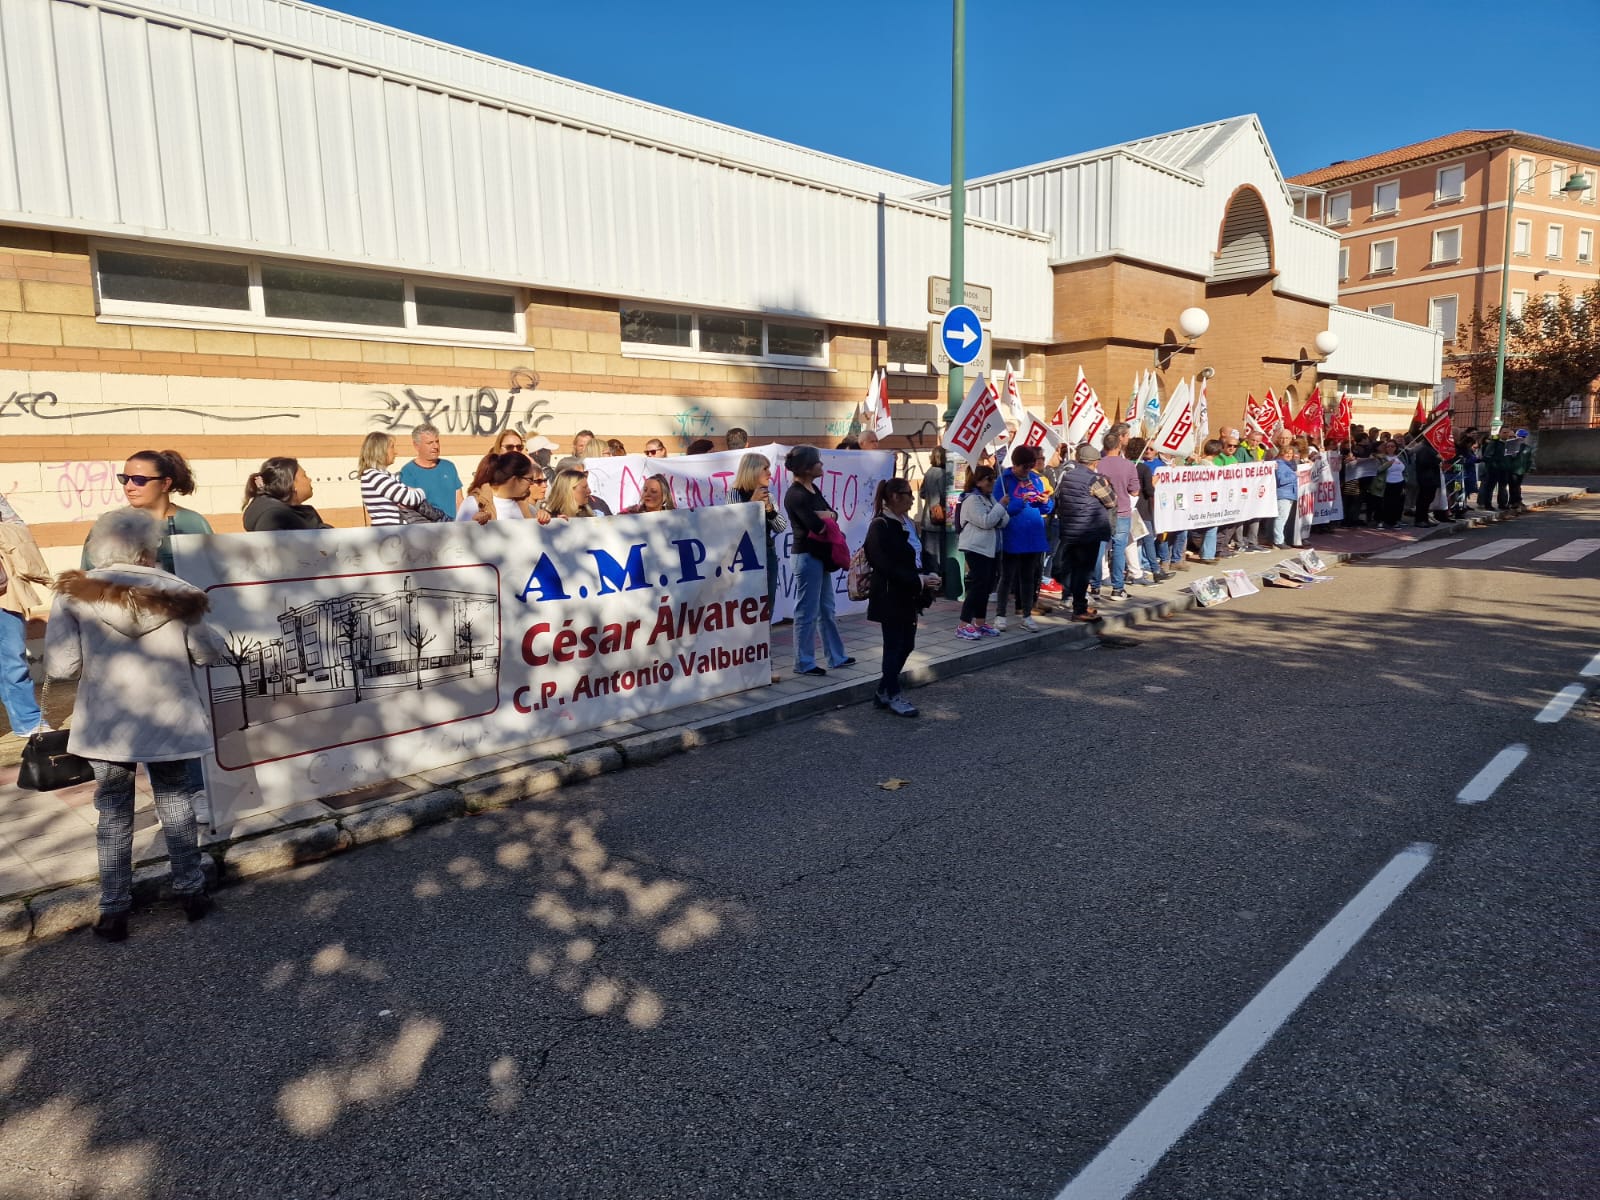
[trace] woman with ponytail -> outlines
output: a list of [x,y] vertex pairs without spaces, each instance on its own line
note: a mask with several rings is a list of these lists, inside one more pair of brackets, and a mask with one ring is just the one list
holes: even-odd
[[276,531],[331,528],[314,507],[306,503],[313,491],[313,484],[294,457],[272,457],[263,462],[258,472],[250,476],[244,494],[243,524],[247,532]]
[[[116,475],[130,507],[154,517],[161,526],[162,534],[157,554],[158,564],[165,571],[175,574],[171,543],[172,536],[179,534],[210,534],[214,530],[200,513],[176,505],[171,497],[192,495],[195,489],[195,479],[184,456],[176,450],[159,451],[143,451],[127,458],[123,472]],[[90,567],[86,550],[81,565],[86,571]]]

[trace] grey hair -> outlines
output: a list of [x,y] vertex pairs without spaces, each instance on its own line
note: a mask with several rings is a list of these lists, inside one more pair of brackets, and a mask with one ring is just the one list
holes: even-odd
[[427,434],[440,435],[439,429],[431,423],[423,423],[414,427],[411,432],[411,436],[414,446],[420,446],[422,438]]
[[162,525],[157,519],[138,509],[122,508],[104,514],[95,521],[87,538],[85,552],[91,569],[120,565],[153,565],[156,561],[164,531]]

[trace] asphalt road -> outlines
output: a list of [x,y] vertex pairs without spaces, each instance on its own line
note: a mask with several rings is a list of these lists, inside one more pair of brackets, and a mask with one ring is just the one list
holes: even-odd
[[[1579,538],[1600,538],[1600,501],[1475,531],[1406,559],[1347,566],[1318,588],[1260,595],[1144,629],[1120,646],[1055,652],[918,691],[918,723],[855,707],[596,781],[552,801],[464,821],[221,894],[217,916],[193,927],[166,909],[139,915],[124,946],[74,935],[0,960],[0,1197],[1055,1197],[1404,848],[1426,843],[1432,860],[1143,1179],[1137,1198],[1560,1198],[1600,1195],[1594,812],[1600,679],[1579,674],[1600,651],[1600,552],[1567,564],[1535,558]],[[1527,746],[1527,760],[1482,804],[1457,804],[1457,792],[1510,743]],[[1579,682],[1589,690],[1560,722],[1535,721],[1555,692]],[[1511,537],[1531,541],[1476,562],[1451,555]]]

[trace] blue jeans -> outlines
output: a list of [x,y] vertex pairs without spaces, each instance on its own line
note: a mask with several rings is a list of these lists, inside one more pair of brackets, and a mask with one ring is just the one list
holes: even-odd
[[838,667],[848,656],[835,618],[835,596],[832,577],[818,557],[802,552],[793,557],[797,565],[797,596],[794,616],[795,668],[796,673],[808,671],[817,665],[815,656],[817,627],[820,621],[824,648],[830,667]]
[[1204,530],[1202,536],[1201,558],[1212,559],[1216,558],[1218,534],[1219,527],[1211,527]]
[[1277,503],[1277,515],[1274,521],[1274,542],[1276,546],[1283,547],[1286,543],[1286,538],[1289,521],[1295,510],[1296,502],[1294,498],[1278,498]]
[[[131,907],[132,855],[135,798],[134,789],[137,764],[90,760],[96,781],[95,806],[99,814],[96,839],[101,891],[99,906],[101,913],[124,913]],[[154,804],[166,838],[174,892],[181,896],[204,892],[205,882],[200,863],[190,766],[195,760],[146,763],[154,795]]]
[[[1125,589],[1126,578],[1126,549],[1129,541],[1131,525],[1131,515],[1118,515],[1114,519],[1112,540],[1108,543],[1102,543],[1100,548],[1103,555],[1109,545],[1111,556],[1110,572],[1112,591],[1121,591]],[[1096,586],[1098,586],[1100,571],[1096,569]]]
[[1175,567],[1184,561],[1184,553],[1188,540],[1187,530],[1162,535],[1162,539],[1157,545],[1157,564],[1166,564]]
[[13,733],[24,736],[32,732],[41,724],[42,718],[25,655],[25,621],[19,614],[0,609],[0,700],[6,712]]
[[1162,568],[1155,533],[1147,531],[1140,543],[1140,554],[1141,564],[1146,571],[1153,574]]

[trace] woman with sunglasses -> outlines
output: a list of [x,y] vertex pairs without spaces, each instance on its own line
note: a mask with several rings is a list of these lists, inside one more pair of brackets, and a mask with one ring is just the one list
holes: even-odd
[[[170,574],[175,574],[170,538],[178,534],[212,534],[212,528],[201,514],[174,504],[171,497],[192,495],[195,490],[195,479],[184,456],[174,449],[159,451],[142,451],[128,458],[117,480],[123,487],[128,506],[154,517],[161,526],[162,535],[157,553],[158,566]],[[90,568],[86,547],[80,564],[85,571]]]
[[664,458],[668,456],[668,452],[664,444],[660,439],[653,438],[647,441],[644,450],[645,456],[655,458]]
[[485,525],[491,520],[520,520],[533,518],[538,504],[543,501],[547,489],[544,475],[528,456],[520,452],[508,452],[490,456],[481,467],[454,519],[458,522],[474,521]]
[[908,480],[893,478],[879,482],[874,499],[874,516],[865,540],[865,554],[872,571],[867,613],[869,620],[880,624],[883,644],[881,681],[874,699],[875,706],[909,718],[919,716],[919,710],[902,696],[900,674],[914,647],[918,616],[930,604],[942,579],[938,573],[922,573],[917,533],[908,516],[913,504],[913,491]]

